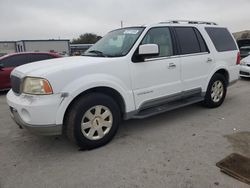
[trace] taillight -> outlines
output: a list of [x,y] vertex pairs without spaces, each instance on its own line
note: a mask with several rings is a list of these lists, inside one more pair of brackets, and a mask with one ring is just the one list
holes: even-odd
[[240,63],[240,58],[241,60],[240,55],[240,53],[238,51],[237,56],[236,66],[237,65],[241,64]]

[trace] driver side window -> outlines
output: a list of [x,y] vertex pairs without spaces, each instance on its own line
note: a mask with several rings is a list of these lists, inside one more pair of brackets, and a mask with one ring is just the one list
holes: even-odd
[[157,44],[159,48],[159,54],[158,56],[154,56],[154,58],[162,57],[166,57],[174,55],[173,54],[173,49],[171,36],[169,28],[165,27],[160,27],[158,28],[154,28],[150,29],[143,39],[141,44]]

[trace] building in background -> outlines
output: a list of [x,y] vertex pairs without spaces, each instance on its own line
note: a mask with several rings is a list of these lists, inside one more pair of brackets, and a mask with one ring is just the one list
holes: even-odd
[[61,55],[70,55],[70,44],[69,40],[56,40],[52,39],[54,40],[25,40],[17,41],[16,44],[16,52],[53,52],[57,53]]
[[86,50],[90,48],[93,44],[70,44],[71,54],[72,55],[82,55]]
[[18,52],[52,52],[57,53],[61,55],[82,55],[86,50],[90,48],[93,44],[70,44],[70,40],[64,39],[60,39],[56,40],[52,39],[50,40],[30,40],[10,41],[0,41],[0,56],[7,54]]
[[0,41],[0,56],[6,55],[7,54],[16,52],[16,42],[14,41]]

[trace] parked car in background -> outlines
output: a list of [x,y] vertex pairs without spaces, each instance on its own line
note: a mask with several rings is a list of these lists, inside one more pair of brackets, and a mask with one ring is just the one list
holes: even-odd
[[0,90],[5,90],[11,88],[10,74],[13,69],[18,66],[33,62],[49,59],[57,58],[60,57],[60,56],[54,53],[40,52],[39,53],[33,52],[27,52],[25,53],[15,53],[7,55],[0,57]]
[[250,56],[248,56],[246,57],[241,60],[240,67],[240,76],[243,77],[250,77]]
[[240,48],[240,54],[241,58],[244,58],[250,55],[250,46],[243,46],[241,47]]

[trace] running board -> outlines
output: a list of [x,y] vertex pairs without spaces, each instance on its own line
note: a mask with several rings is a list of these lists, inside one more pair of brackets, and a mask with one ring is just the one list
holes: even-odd
[[191,97],[183,99],[177,100],[179,101],[174,101],[158,106],[146,109],[144,109],[135,114],[132,118],[137,119],[141,119],[145,118],[158,114],[173,110],[178,108],[186,106],[203,101],[204,99],[204,97],[198,96],[200,97],[194,96],[196,97]]

